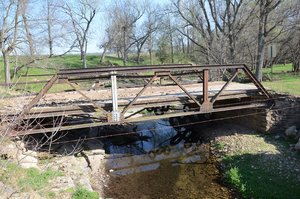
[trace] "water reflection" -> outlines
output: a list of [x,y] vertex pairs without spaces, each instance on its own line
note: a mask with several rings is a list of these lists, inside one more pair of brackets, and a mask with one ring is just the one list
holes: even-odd
[[189,129],[180,127],[176,128],[172,128],[177,121],[162,120],[158,121],[150,121],[139,125],[133,128],[138,133],[133,136],[124,137],[120,137],[104,140],[107,156],[106,168],[110,175],[110,184],[104,189],[105,197],[112,198],[211,198],[232,198],[232,191],[220,183],[221,175],[217,166],[210,156],[210,148],[209,144],[201,143],[201,127],[194,127],[194,129]]
[[183,163],[201,163],[205,162],[209,155],[209,151],[205,145],[201,145],[199,139],[190,139],[193,133],[184,128],[176,129],[171,127],[169,120],[161,120],[159,121],[151,121],[140,124],[135,127],[134,130],[139,133],[135,135],[117,137],[112,139],[104,140],[106,151],[109,154],[107,164],[107,169],[116,175],[125,175],[137,172],[159,169],[161,161],[168,161],[173,165],[177,165]]

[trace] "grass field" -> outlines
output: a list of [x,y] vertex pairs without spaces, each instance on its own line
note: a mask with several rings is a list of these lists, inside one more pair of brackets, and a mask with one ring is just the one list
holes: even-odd
[[290,64],[285,64],[287,65],[280,64],[282,65],[275,65],[273,68],[273,74],[271,74],[271,69],[267,68],[263,70],[265,76],[269,77],[271,80],[263,82],[263,85],[271,89],[281,93],[286,93],[294,95],[300,95],[300,73],[296,74],[291,72],[292,70],[292,65]]

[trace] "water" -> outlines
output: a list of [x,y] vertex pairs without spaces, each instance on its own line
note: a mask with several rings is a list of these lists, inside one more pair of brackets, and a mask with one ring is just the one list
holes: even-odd
[[[139,134],[139,136],[123,138],[122,137],[111,139],[105,141],[106,152],[109,153],[106,164],[106,168],[109,172],[110,178],[109,186],[105,188],[105,196],[112,198],[232,198],[233,193],[221,183],[221,174],[216,163],[210,155],[210,149],[209,144],[201,143],[200,136],[194,136],[200,133],[195,130],[180,128],[174,130],[168,120],[160,120],[158,121],[152,121],[137,125],[135,129]],[[123,141],[128,139],[128,143]]]

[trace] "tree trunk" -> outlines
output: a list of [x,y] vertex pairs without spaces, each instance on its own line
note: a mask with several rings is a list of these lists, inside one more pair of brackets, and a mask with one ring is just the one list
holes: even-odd
[[83,68],[87,68],[86,54],[87,46],[85,41],[84,44],[84,45],[81,50],[81,59],[83,64]]
[[257,52],[256,67],[256,71],[255,75],[258,80],[258,81],[262,81],[262,71],[264,59],[264,53],[265,39],[263,31],[264,31],[264,15],[262,9],[260,12],[259,24],[258,37],[258,47]]
[[[190,52],[190,39],[187,39],[187,54],[191,53]],[[187,32],[186,32],[189,37],[189,28],[187,25]]]
[[230,63],[233,64],[235,63],[235,48],[233,43],[233,39],[231,38],[229,38],[229,55]]
[[141,49],[138,48],[137,51],[137,63],[140,64],[140,59]]
[[49,53],[49,57],[52,57],[53,55],[53,43],[51,26],[50,22],[51,23],[49,18],[47,19],[48,23],[47,21],[48,31],[48,41]]
[[296,60],[293,61],[293,72],[298,73],[296,72],[300,72],[299,71],[300,66],[299,68],[300,65],[300,61],[296,59]]
[[127,51],[125,49],[124,53],[123,57],[124,55],[123,60],[123,65],[126,66],[127,64]]
[[170,36],[170,40],[171,50],[171,63],[174,63],[174,53],[173,40],[173,36],[171,32]]
[[83,60],[84,58],[84,52],[81,48],[80,53],[80,59]]
[[256,74],[255,72],[256,78],[259,80],[257,81],[262,81],[262,71],[264,60],[264,51],[265,51],[264,47],[265,45],[264,36],[260,36],[258,40],[258,48],[256,64]]
[[9,62],[9,58],[6,52],[2,52],[3,57],[3,61],[5,73],[5,84],[8,85],[11,83],[10,72]]
[[50,8],[51,10],[50,5],[51,7],[50,2],[51,1],[47,0],[47,27],[48,41],[49,53],[49,57],[52,57],[53,55],[53,46],[52,31],[52,23],[50,13]]
[[35,53],[33,41],[32,34],[30,32],[27,21],[27,17],[24,12],[23,14],[22,12],[22,16],[25,30],[26,33],[26,37],[28,42],[30,54],[30,55],[32,59]]
[[107,47],[105,46],[101,55],[100,62],[100,64],[104,64],[105,55],[107,50]]
[[153,64],[152,54],[152,50],[150,49],[149,48],[149,53],[150,63]]
[[86,58],[86,54],[85,52],[82,56],[82,58],[83,68],[87,68],[87,64],[86,61],[87,63]]

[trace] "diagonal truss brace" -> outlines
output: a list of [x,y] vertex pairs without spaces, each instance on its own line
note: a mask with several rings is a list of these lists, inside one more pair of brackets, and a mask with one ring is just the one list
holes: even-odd
[[96,103],[90,98],[82,92],[78,86],[78,85],[75,84],[70,82],[71,81],[66,80],[65,82],[69,85],[74,89],[87,100],[90,102],[102,112],[105,113],[107,113],[107,111],[106,111],[100,106]]
[[201,107],[201,103],[200,105],[199,101],[195,100],[197,99],[189,93],[176,79],[177,78],[174,78],[169,72],[169,75],[168,76],[172,79],[174,83],[178,85],[188,96],[191,100],[192,100],[200,107]]
[[144,92],[154,81],[158,76],[156,75],[158,74],[155,74],[146,85],[136,96],[127,106],[123,109],[122,114],[126,113],[126,111],[132,107],[132,106],[137,100]]
[[211,99],[211,103],[213,104],[219,97],[227,87],[235,78],[238,74],[239,70],[238,72],[238,68],[235,73],[233,75],[225,84],[217,94]]

